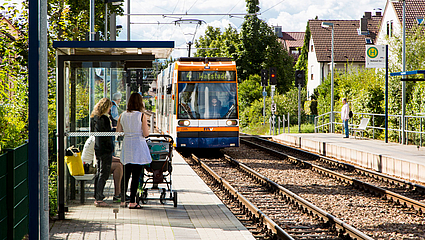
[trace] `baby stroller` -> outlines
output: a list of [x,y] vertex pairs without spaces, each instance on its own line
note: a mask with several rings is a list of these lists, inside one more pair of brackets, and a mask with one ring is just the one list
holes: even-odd
[[[148,191],[159,191],[160,195],[159,199],[161,204],[165,204],[165,201],[172,200],[174,204],[174,207],[177,207],[177,192],[172,190],[172,182],[171,178],[172,174],[172,158],[173,140],[170,135],[154,134],[150,134],[147,138],[147,144],[150,150],[152,161],[145,169],[146,171],[140,176],[139,183],[139,189],[136,195],[136,202],[147,203],[147,200],[158,200],[158,198],[148,197]],[[167,193],[169,193],[169,197],[167,199]],[[162,188],[158,187],[162,184]],[[149,184],[150,188],[147,187]]]

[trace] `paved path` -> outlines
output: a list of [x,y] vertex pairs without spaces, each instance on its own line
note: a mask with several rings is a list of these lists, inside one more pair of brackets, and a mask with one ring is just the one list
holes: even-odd
[[[93,204],[93,185],[87,184],[86,204],[81,205],[76,201],[68,205],[69,211],[66,215],[66,220],[58,220],[51,224],[50,239],[83,239],[87,240],[104,239],[108,240],[113,239],[191,239],[210,239],[214,240],[223,239],[255,239],[252,235],[221,202],[208,187],[185,162],[178,153],[174,152],[173,163],[173,189],[178,192],[178,207],[174,208],[171,200],[164,205],[156,201],[150,201],[139,210],[124,208],[119,208],[119,203],[113,204],[111,200],[113,193],[112,177],[108,182],[106,188],[106,193],[110,197],[105,201],[113,205],[109,208],[96,208]],[[116,220],[113,208],[119,209]],[[159,194],[151,192],[155,197]]]

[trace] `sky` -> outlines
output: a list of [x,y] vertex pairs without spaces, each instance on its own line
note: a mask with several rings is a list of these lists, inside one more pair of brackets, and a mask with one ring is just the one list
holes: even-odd
[[[183,56],[187,56],[187,42],[198,38],[203,35],[207,26],[219,27],[222,29],[226,28],[229,24],[239,30],[243,21],[243,16],[237,15],[231,17],[227,15],[216,15],[219,14],[246,14],[246,0],[241,0],[124,0],[124,9],[127,14],[127,2],[130,1],[130,14],[158,14],[162,15],[173,14],[217,14],[208,16],[207,15],[165,16],[138,16],[132,15],[130,18],[130,40],[137,41],[175,41],[175,49],[172,55],[174,59]],[[271,0],[260,0],[260,14],[258,17],[264,20],[271,26],[281,26],[283,32],[304,32],[308,19],[313,19],[317,16],[320,20],[359,20],[364,14],[364,12],[373,12],[379,8],[383,11],[387,0]],[[122,30],[117,40],[127,41],[127,16],[117,16],[117,25],[122,25]],[[197,20],[192,23],[185,21],[178,22],[179,19],[188,20],[188,19]],[[0,0],[1,5],[7,0]],[[202,25],[193,24],[201,21]],[[19,2],[22,0],[12,0],[12,2]]]
[[[259,17],[272,26],[282,26],[282,31],[287,32],[304,32],[308,20],[317,17],[324,20],[359,20],[364,14],[364,12],[373,12],[380,8],[383,13],[384,8],[387,0],[300,0],[296,1],[288,0],[260,0],[260,13]],[[154,40],[175,41],[175,49],[172,55],[175,58],[182,56],[187,56],[187,42],[198,38],[203,35],[207,26],[219,27],[223,29],[229,25],[229,24],[239,30],[243,21],[243,16],[238,15],[231,17],[227,15],[219,15],[209,16],[203,15],[195,16],[191,15],[183,16],[138,16],[132,15],[130,22],[130,40]],[[193,14],[246,14],[246,0],[163,0],[159,1],[145,0],[131,0],[130,5],[130,14],[180,14],[184,13]],[[127,16],[117,18],[117,24],[122,25],[122,31],[116,40],[127,40]],[[184,24],[175,24],[179,18],[201,20],[202,25],[188,23]],[[127,13],[127,7],[125,2],[124,5],[125,13]]]

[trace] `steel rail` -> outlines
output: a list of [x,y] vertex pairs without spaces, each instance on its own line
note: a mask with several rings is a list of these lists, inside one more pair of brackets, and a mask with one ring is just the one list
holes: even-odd
[[303,154],[310,155],[314,157],[319,158],[317,160],[330,164],[334,166],[337,166],[356,171],[361,174],[369,176],[374,178],[380,180],[390,183],[396,184],[400,186],[404,186],[409,189],[425,193],[425,186],[414,183],[383,174],[378,172],[374,171],[358,166],[353,165],[345,162],[338,161],[338,160],[327,157],[314,153],[310,152],[297,148],[296,148],[272,141],[258,137],[254,136],[249,137],[264,142],[267,144],[272,144],[276,146],[290,149],[290,150],[302,152]]
[[238,200],[245,208],[245,209],[249,211],[254,219],[263,223],[267,230],[271,231],[279,239],[290,240],[294,239],[265,214],[253,204],[234,188],[233,188],[229,182],[222,178],[214,171],[197,157],[192,153],[192,158],[205,170],[215,179],[217,183],[221,184],[226,190],[226,193],[233,196],[233,198]]
[[224,156],[228,161],[237,166],[244,171],[249,175],[254,178],[266,185],[270,188],[278,191],[284,199],[294,204],[299,208],[303,210],[311,215],[314,215],[319,218],[326,223],[338,229],[339,234],[343,235],[347,235],[353,239],[366,239],[370,240],[374,238],[372,238],[357,229],[346,223],[322,209],[316,206],[287,189],[283,187],[264,176],[242,163],[241,163],[227,155]]
[[[304,167],[307,167],[323,175],[348,183],[357,188],[370,191],[384,197],[386,199],[395,202],[404,206],[409,207],[417,211],[418,214],[422,214],[425,213],[425,204],[418,201],[401,195],[396,193],[361,181],[354,178],[343,175],[330,170],[311,163],[286,154],[267,147],[256,144],[257,143],[250,142],[245,139],[241,139],[241,142],[245,142],[254,146],[284,157],[294,164],[298,164]],[[305,151],[293,148],[294,150],[301,151],[305,152]],[[357,167],[352,165],[349,167]]]
[[335,166],[340,166],[348,169],[352,169],[358,172],[375,178],[376,179],[383,180],[390,183],[397,184],[401,186],[407,186],[408,189],[416,190],[425,193],[425,186],[414,183],[383,174],[378,172],[374,171],[358,166],[343,162],[330,158],[314,153],[306,151],[305,150],[289,146],[282,143],[272,141],[258,137],[254,136],[249,136],[251,137],[245,136],[248,138],[253,138],[267,143],[268,144],[272,144],[279,147],[282,147],[301,152],[304,154],[313,156],[318,158],[319,161],[325,162],[331,164]]

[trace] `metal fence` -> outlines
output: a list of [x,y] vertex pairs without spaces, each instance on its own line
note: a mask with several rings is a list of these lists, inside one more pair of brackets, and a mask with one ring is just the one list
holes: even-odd
[[[402,141],[402,135],[404,131],[406,139],[406,143],[420,146],[424,145],[423,135],[425,134],[424,130],[425,116],[405,116],[405,130],[402,129],[402,115],[388,115],[388,123],[389,121],[388,134],[389,138],[393,141],[401,143]],[[366,131],[369,138],[376,139],[384,139],[383,136],[385,133],[385,114],[357,113],[353,113],[353,118],[350,119],[349,124],[350,130],[357,128],[362,118],[370,118],[369,124]],[[332,126],[330,119],[330,112],[314,117],[314,126],[315,132],[331,132],[330,130]],[[336,131],[342,130],[342,121],[340,121],[340,112],[334,112],[334,120],[332,123]]]
[[28,143],[14,149],[10,149],[4,154],[0,156],[0,239],[23,239],[26,234],[28,234],[29,215],[29,201],[28,178]]

